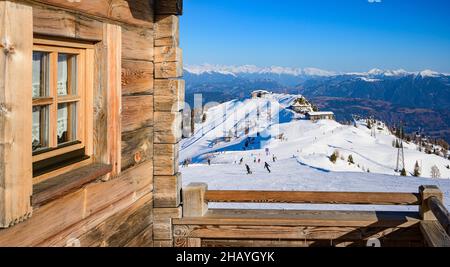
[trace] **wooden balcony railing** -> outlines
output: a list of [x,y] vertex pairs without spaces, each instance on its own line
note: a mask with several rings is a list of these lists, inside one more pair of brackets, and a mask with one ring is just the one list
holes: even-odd
[[[207,185],[200,183],[193,183],[183,189],[183,218],[174,220],[175,230],[175,240],[179,240],[181,245],[201,245],[203,239],[205,244],[223,244],[228,238],[232,244],[242,245],[246,239],[247,244],[263,244],[261,240],[265,240],[266,244],[272,244],[283,239],[293,240],[302,239],[347,239],[356,236],[367,239],[371,236],[382,237],[390,236],[388,241],[399,239],[404,241],[409,238],[417,241],[417,236],[429,246],[450,246],[450,215],[443,203],[443,193],[435,186],[421,186],[417,193],[355,192],[248,191],[224,190],[208,190]],[[330,204],[353,205],[393,205],[418,206],[419,212],[364,212],[350,211],[346,212],[320,211],[252,210],[226,209],[208,210],[208,203],[274,203],[297,204]],[[249,239],[260,240],[259,243],[247,243]],[[371,231],[379,231],[375,234],[367,234]],[[311,230],[315,227],[323,227],[319,229]],[[292,228],[275,228],[287,226]],[[416,230],[417,234],[410,234]],[[278,231],[285,231],[281,235]],[[407,228],[412,228],[408,233]],[[259,228],[251,228],[257,225]],[[230,227],[234,229],[230,233]],[[405,237],[400,236],[404,232]],[[315,231],[321,234],[313,233]]]

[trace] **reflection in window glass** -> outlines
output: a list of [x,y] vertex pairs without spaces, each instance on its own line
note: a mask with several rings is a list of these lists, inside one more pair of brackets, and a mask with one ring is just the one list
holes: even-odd
[[77,68],[76,55],[65,54],[60,52],[58,55],[58,73],[57,88],[57,92],[59,96],[72,95],[76,95],[77,91],[77,85],[76,81],[77,73]]
[[32,132],[32,148],[33,152],[48,147],[48,135],[49,137],[48,119],[49,115],[48,114],[49,111],[48,106],[37,106],[33,108],[33,112],[32,119],[33,117]]
[[48,96],[49,66],[48,64],[49,58],[49,54],[44,52],[39,52],[33,51],[33,61],[32,65],[33,69],[32,78],[32,94],[33,98],[42,97]]
[[76,141],[77,136],[76,135],[77,120],[76,107],[76,103],[63,103],[58,105],[58,112],[57,129],[57,133],[58,145],[69,142]]

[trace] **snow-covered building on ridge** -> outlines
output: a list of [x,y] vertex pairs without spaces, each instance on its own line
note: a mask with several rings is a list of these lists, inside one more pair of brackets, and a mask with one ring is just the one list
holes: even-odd
[[263,98],[268,95],[271,94],[269,91],[263,90],[256,90],[251,93],[253,99],[259,98]]
[[330,111],[325,111],[321,112],[309,112],[306,114],[306,118],[312,121],[323,120],[334,120],[335,118],[334,113]]
[[302,114],[306,114],[309,112],[313,112],[313,109],[311,104],[303,97],[300,97],[295,100],[294,101],[294,102],[289,108],[295,112],[298,113]]

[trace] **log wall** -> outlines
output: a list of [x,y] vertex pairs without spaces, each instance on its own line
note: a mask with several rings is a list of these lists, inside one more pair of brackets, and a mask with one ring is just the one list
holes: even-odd
[[[59,194],[33,206],[33,217],[15,226],[0,230],[0,246],[173,246],[172,218],[182,218],[180,204],[181,175],[178,171],[178,146],[181,130],[180,112],[183,108],[184,96],[184,82],[180,78],[182,74],[182,53],[179,47],[178,18],[183,1],[169,0],[155,8],[153,1],[141,0],[121,0],[113,1],[101,0],[85,1],[47,0],[10,0],[27,9],[33,22],[32,31],[35,37],[71,40],[95,44],[93,75],[94,88],[93,107],[94,162],[110,165],[112,172]],[[24,215],[28,217],[32,210],[24,205]],[[30,187],[28,191],[27,204],[31,193]],[[36,200],[42,199],[43,193]]]

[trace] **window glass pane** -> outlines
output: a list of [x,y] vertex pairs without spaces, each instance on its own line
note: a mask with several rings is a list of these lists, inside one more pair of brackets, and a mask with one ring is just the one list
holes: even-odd
[[72,95],[77,95],[77,56],[63,53],[58,53],[58,75],[57,88],[57,92],[59,96]]
[[58,113],[57,128],[57,132],[58,144],[60,144],[77,140],[76,131],[77,133],[77,116],[76,103],[65,103],[61,104],[58,104]]
[[49,54],[44,52],[40,52],[34,51],[33,54],[33,61],[32,68],[33,66],[32,81],[32,94],[33,98],[48,96],[49,66],[48,61],[49,63]]
[[32,140],[32,148],[33,152],[48,147],[48,142],[49,130],[48,126],[49,110],[48,106],[35,106],[33,109]]

